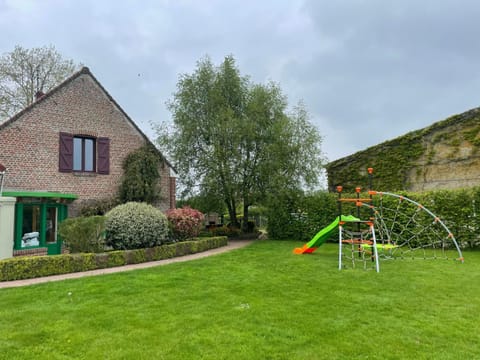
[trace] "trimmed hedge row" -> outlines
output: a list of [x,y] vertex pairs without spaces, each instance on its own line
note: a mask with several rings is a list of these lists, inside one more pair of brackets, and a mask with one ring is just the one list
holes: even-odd
[[49,256],[17,257],[0,261],[0,281],[7,281],[18,280],[41,277],[93,270],[160,260],[201,252],[227,245],[227,237],[214,237],[210,238],[193,239],[190,241],[181,242],[150,248],[130,250],[119,250],[103,253],[90,253],[68,254]]
[[[291,192],[280,195],[272,199],[269,209],[268,218],[268,229],[269,237],[273,239],[295,239],[301,241],[308,241],[321,229],[327,226],[338,214],[338,194],[319,191],[312,194],[307,194]],[[423,205],[440,218],[454,235],[461,248],[480,248],[480,186],[467,189],[445,190],[428,191],[420,193],[415,193],[402,191],[396,193],[407,197]],[[398,198],[385,196],[383,200],[384,206],[395,209],[398,203]],[[351,206],[344,205],[342,211],[344,215],[356,215],[356,209]],[[356,197],[356,194],[343,193],[342,197]],[[374,197],[374,205],[379,206],[379,197]],[[414,212],[415,207],[409,209]],[[332,236],[335,242],[337,237]],[[362,207],[362,211],[368,209]],[[369,214],[363,214],[363,218]]]

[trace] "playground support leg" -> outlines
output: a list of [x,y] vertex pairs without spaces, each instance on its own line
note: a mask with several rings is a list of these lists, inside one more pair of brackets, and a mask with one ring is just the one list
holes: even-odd
[[352,264],[352,268],[355,268],[355,257],[357,252],[356,251],[356,247],[353,243],[353,241],[350,245],[351,258]]
[[374,258],[376,270],[377,274],[380,271],[379,266],[378,250],[377,248],[376,237],[374,227],[372,223],[370,226],[370,227],[372,234],[373,240]]
[[341,225],[339,227],[339,270],[342,270],[342,231],[343,229]]

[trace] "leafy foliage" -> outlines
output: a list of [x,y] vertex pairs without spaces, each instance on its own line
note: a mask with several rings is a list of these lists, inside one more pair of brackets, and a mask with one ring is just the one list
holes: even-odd
[[238,204],[242,204],[244,223],[247,227],[249,206],[264,202],[267,194],[282,188],[316,184],[323,160],[320,148],[321,138],[316,128],[309,121],[308,114],[301,102],[289,112],[287,108],[287,99],[277,84],[252,84],[247,77],[242,77],[232,56],[227,56],[222,63],[216,68],[208,58],[199,62],[195,73],[182,75],[177,86],[177,91],[169,105],[174,121],[173,131],[159,128],[159,143],[175,162],[180,179],[188,191],[202,193],[222,200],[227,208],[231,223],[239,226],[236,210]]
[[419,194],[410,194],[442,219],[447,226],[452,232],[462,248],[469,247],[480,247],[480,220],[478,211],[478,207],[480,203],[480,187],[476,187],[471,189],[447,190],[432,191]]
[[129,154],[125,159],[123,165],[124,175],[119,190],[119,196],[122,203],[131,201],[153,203],[158,199],[159,189],[159,183],[160,175],[158,169],[161,160],[153,147],[146,145]]
[[[337,200],[337,195],[333,193],[321,192],[310,194],[305,194],[301,192],[288,192],[270,199],[268,217],[268,229],[269,237],[275,239],[295,239],[303,241],[310,240],[316,232],[328,225],[338,215]],[[442,190],[419,193],[401,191],[396,193],[407,197],[421,204],[441,219],[453,234],[461,248],[480,247],[480,186],[471,189],[449,190]],[[399,211],[403,214],[404,225],[409,227],[413,234],[423,229],[413,230],[416,223],[427,224],[434,220],[425,212],[419,212],[419,216],[414,214],[417,208],[413,206],[406,206]],[[381,198],[374,197],[374,206],[380,207],[380,200],[385,208],[392,209],[402,206],[396,198],[386,196]],[[346,215],[356,215],[356,209],[344,207],[342,213]],[[362,207],[360,218],[369,218],[368,207]],[[428,242],[433,239],[423,238],[419,233],[417,241]],[[355,195],[344,194],[345,197],[354,197]],[[406,227],[398,230],[405,232]],[[415,215],[415,222],[411,222]],[[399,217],[396,221],[403,221]]]
[[237,237],[241,234],[241,230],[235,227],[224,226],[220,226],[218,227],[210,227],[208,230],[208,236],[214,236],[212,237],[221,236],[226,236],[229,238],[233,238]]
[[130,202],[117,206],[106,214],[107,219],[105,223],[106,235],[106,244],[116,249],[136,249],[157,246],[169,242],[167,238],[169,229],[167,217],[158,209],[145,203]]
[[333,162],[327,165],[329,189],[334,189],[336,185],[341,184],[346,191],[353,191],[359,184],[368,184],[368,176],[367,167],[373,167],[375,170],[375,175],[373,187],[376,189],[381,189],[390,191],[405,190],[410,186],[409,179],[409,172],[412,168],[412,164],[424,154],[424,150],[420,132],[413,132],[401,137],[381,144],[374,147],[339,160]]
[[71,253],[96,253],[104,251],[105,243],[105,235],[104,230],[105,218],[102,216],[91,216],[89,217],[82,217],[70,218],[65,220],[59,224],[58,232],[64,243]]
[[182,207],[184,208],[171,209],[166,212],[167,219],[171,223],[173,235],[176,240],[184,240],[188,238],[192,238],[198,236],[203,226],[204,216],[201,212],[195,209],[188,207]]
[[192,208],[197,209],[205,214],[208,213],[213,213],[224,214],[226,210],[225,204],[222,198],[218,196],[218,194],[201,192],[199,194],[182,199],[177,200],[177,207],[181,207],[188,206]]
[[404,135],[369,148],[344,158],[331,162],[326,166],[328,174],[328,186],[332,191],[340,182],[346,191],[352,191],[356,186],[367,183],[368,176],[366,167],[374,167],[375,173],[373,188],[385,191],[394,191],[409,190],[416,178],[422,178],[429,166],[441,160],[437,159],[436,145],[441,143],[450,153],[449,158],[453,160],[462,155],[458,150],[461,143],[467,142],[471,145],[472,155],[476,154],[480,145],[480,109],[476,108],[448,118],[423,129],[410,132]]
[[120,200],[117,198],[107,198],[105,199],[93,200],[83,203],[80,209],[80,216],[86,216],[105,215],[108,211],[112,209],[116,206],[120,204]]
[[72,60],[64,60],[52,45],[39,48],[26,49],[17,45],[12,52],[6,53],[0,58],[0,117],[7,118],[26,107],[35,101],[35,94],[40,91],[46,93],[74,72],[77,67]]
[[275,239],[297,239],[302,241],[306,241],[312,238],[314,234],[330,223],[337,215],[337,199],[335,194],[324,192],[318,192],[310,194],[305,194],[300,191],[295,192],[286,192],[278,196],[270,198],[268,210],[268,223],[267,230],[270,238]]
[[227,237],[213,237],[205,239],[199,239],[154,247],[123,251],[119,250],[102,253],[97,253],[65,254],[53,256],[40,256],[18,257],[2,260],[0,262],[0,281],[6,281],[26,279],[98,269],[108,268],[139,263],[147,261],[156,261],[200,252],[216,248],[227,245]]

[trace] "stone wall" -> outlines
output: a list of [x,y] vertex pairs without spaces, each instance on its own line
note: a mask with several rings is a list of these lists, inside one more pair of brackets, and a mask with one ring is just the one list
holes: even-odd
[[359,185],[364,187],[368,184],[366,168],[373,167],[375,171],[373,187],[377,190],[390,191],[400,190],[421,191],[440,189],[449,189],[466,188],[480,185],[480,107],[435,123],[426,128],[412,132],[327,164],[328,182],[331,190],[340,183],[349,189]]

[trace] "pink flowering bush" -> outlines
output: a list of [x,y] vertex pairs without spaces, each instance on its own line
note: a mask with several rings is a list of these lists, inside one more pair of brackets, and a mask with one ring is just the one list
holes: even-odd
[[197,237],[203,226],[204,214],[197,210],[186,206],[182,208],[171,209],[166,212],[167,219],[168,219],[171,225],[173,236],[176,240],[184,240],[188,238]]

